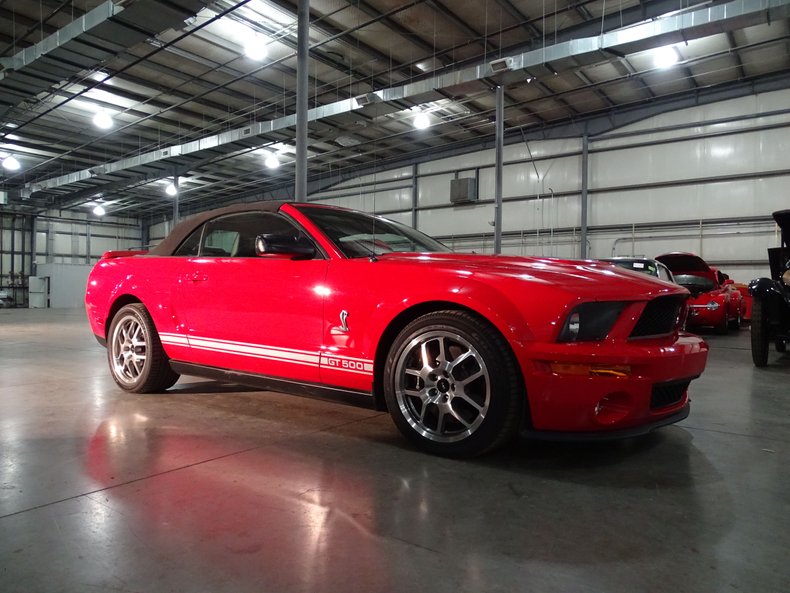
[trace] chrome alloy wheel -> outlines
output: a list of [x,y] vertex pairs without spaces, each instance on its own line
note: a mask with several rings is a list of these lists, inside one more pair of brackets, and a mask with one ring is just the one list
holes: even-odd
[[412,428],[423,437],[436,442],[447,443],[459,441],[472,435],[484,421],[489,408],[491,397],[491,379],[483,357],[467,340],[457,334],[444,331],[432,331],[414,337],[398,354],[394,377],[395,396],[403,416]]
[[132,384],[138,381],[144,370],[148,351],[148,347],[145,330],[140,320],[134,314],[127,314],[116,324],[111,339],[112,371],[117,380],[125,384]]

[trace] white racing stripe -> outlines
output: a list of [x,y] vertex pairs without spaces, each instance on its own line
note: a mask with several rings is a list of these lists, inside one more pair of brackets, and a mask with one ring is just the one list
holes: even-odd
[[260,359],[315,367],[355,374],[368,375],[373,374],[373,360],[341,356],[333,354],[324,354],[295,349],[289,349],[273,346],[247,343],[194,336],[186,336],[182,334],[160,333],[160,339],[163,344],[178,346],[189,346],[198,350],[229,354]]

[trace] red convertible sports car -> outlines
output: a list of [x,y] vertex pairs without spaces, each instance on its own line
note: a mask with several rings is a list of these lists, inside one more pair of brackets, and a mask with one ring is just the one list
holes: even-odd
[[732,281],[720,271],[710,266],[700,257],[691,253],[673,252],[656,257],[657,260],[665,264],[673,274],[676,282],[689,290],[691,294],[687,327],[713,327],[718,333],[725,334],[731,329],[736,330],[740,328],[744,309],[743,297]]
[[682,332],[689,294],[684,288],[598,262],[458,254],[415,230],[374,215],[316,204],[264,202],[236,205],[197,215],[178,224],[165,240],[149,252],[108,252],[94,268],[87,283],[86,307],[92,331],[107,350],[110,370],[119,387],[132,392],[162,391],[172,386],[183,373],[305,395],[322,396],[388,410],[400,431],[423,450],[458,457],[480,454],[503,444],[520,430],[542,437],[615,438],[638,435],[685,418],[689,411],[687,387],[704,369],[709,348],[701,338]]

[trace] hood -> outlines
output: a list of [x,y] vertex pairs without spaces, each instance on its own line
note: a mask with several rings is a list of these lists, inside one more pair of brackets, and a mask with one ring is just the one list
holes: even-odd
[[394,253],[380,256],[380,263],[423,265],[447,271],[457,275],[484,279],[496,277],[542,284],[578,297],[599,300],[637,299],[651,298],[659,294],[677,294],[686,293],[685,289],[642,273],[628,270],[597,260],[568,260],[549,258],[524,257],[448,253]]
[[666,265],[673,274],[679,274],[695,272],[709,272],[710,268],[706,262],[700,257],[691,253],[675,252],[657,256],[655,259]]

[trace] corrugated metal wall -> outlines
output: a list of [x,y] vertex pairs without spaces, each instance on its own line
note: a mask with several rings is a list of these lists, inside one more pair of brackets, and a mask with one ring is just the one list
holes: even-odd
[[[589,256],[638,255],[651,257],[671,250],[697,252],[742,283],[768,273],[766,248],[777,244],[776,230],[769,217],[772,211],[790,206],[790,91],[777,91],[659,115],[589,141]],[[440,238],[457,249],[493,252],[494,149],[354,179],[310,198],[316,201],[380,212]],[[582,138],[516,144],[505,147],[503,228],[505,253],[576,257],[580,254]],[[450,182],[455,177],[477,177],[480,202],[468,205],[453,205],[450,201]]]

